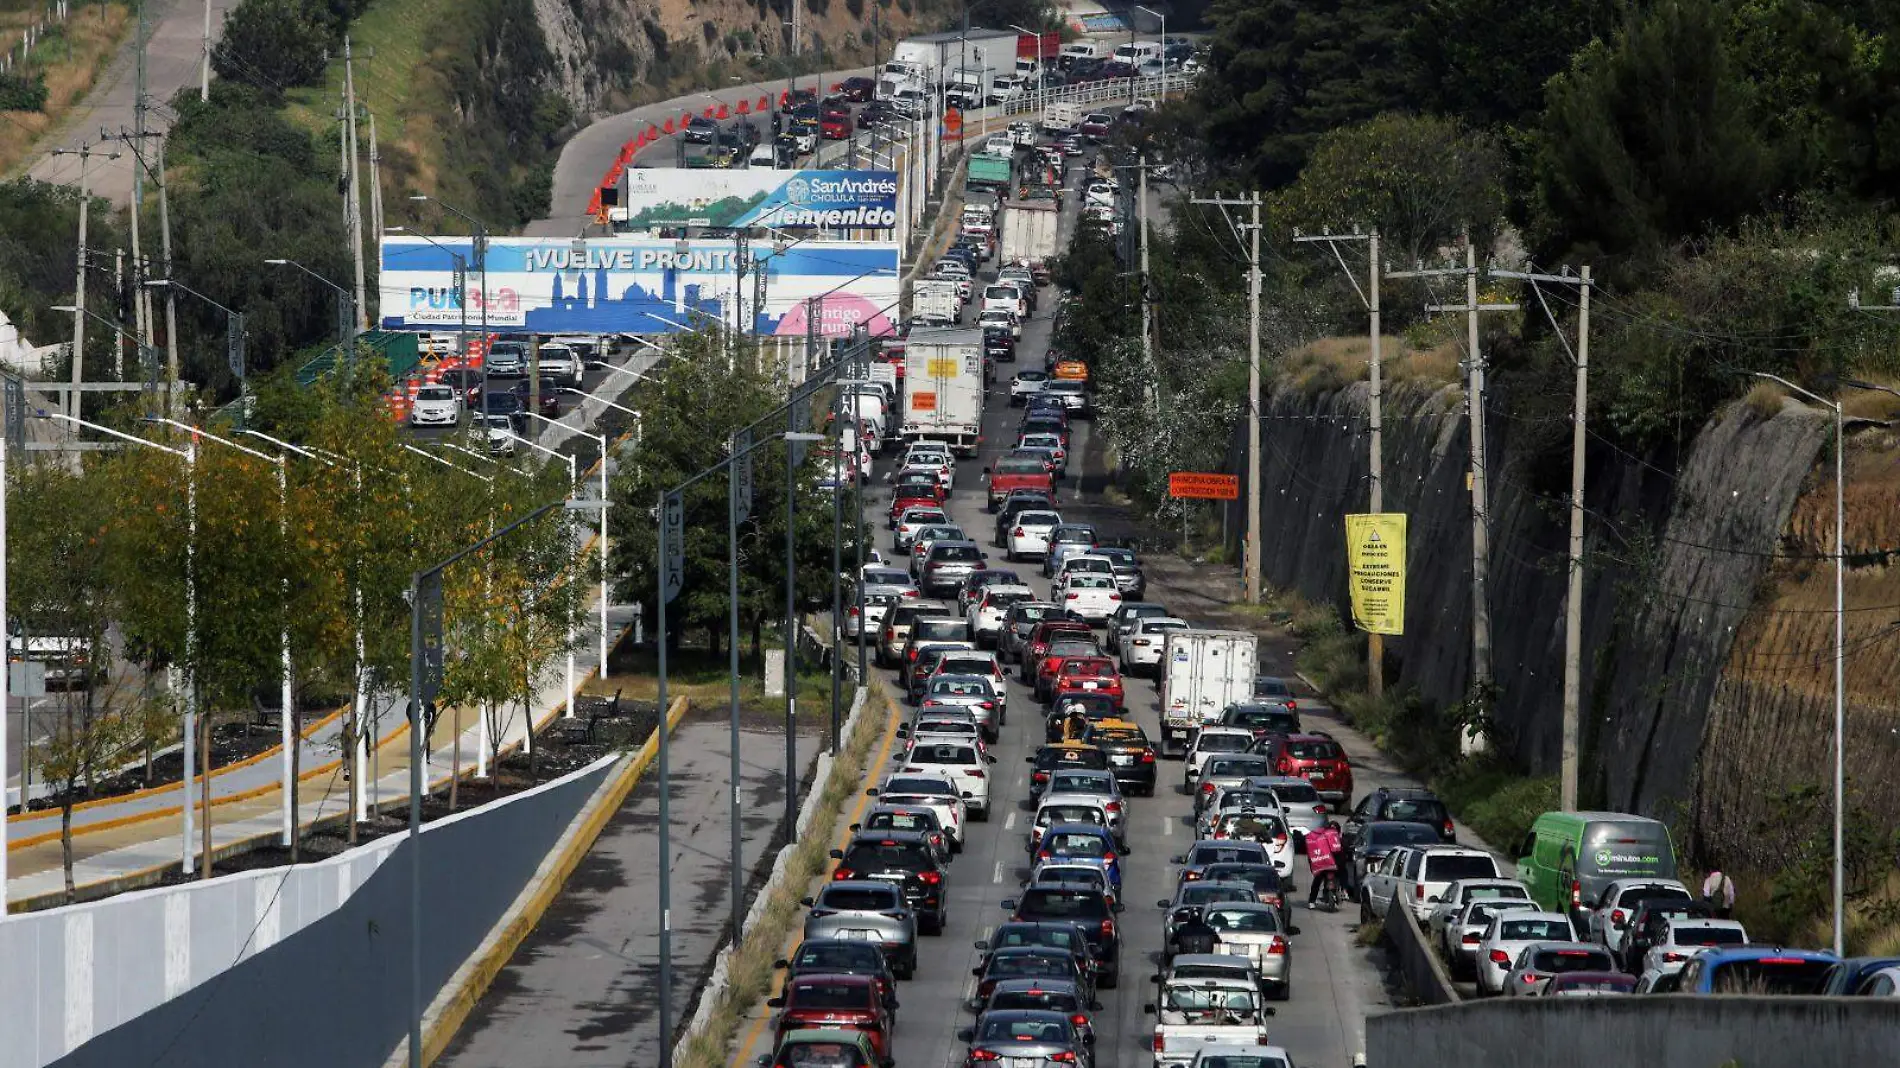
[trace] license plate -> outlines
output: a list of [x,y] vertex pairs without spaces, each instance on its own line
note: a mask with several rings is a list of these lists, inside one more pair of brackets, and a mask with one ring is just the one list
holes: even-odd
[[1037,1064],[1040,1058],[1010,1058],[1010,1068],[1037,1068]]
[[880,931],[868,929],[845,929],[840,932],[840,937],[846,940],[877,942],[881,941]]
[[1111,756],[1111,763],[1117,765],[1131,765],[1134,761],[1134,756],[1125,754],[1120,754]]
[[902,883],[906,880],[906,875],[897,873],[872,874],[871,878],[875,880]]

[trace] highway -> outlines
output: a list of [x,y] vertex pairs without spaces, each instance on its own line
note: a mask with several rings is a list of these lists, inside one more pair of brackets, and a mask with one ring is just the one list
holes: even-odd
[[[972,824],[968,844],[947,875],[950,921],[941,938],[925,938],[917,977],[901,985],[895,1061],[902,1068],[936,1068],[963,1063],[965,1046],[954,1036],[975,1019],[961,1008],[974,983],[971,971],[980,957],[973,944],[1006,918],[1001,905],[1027,876],[1028,758],[1043,741],[1042,707],[1011,672],[1008,699],[1009,714],[995,754],[991,822]],[[1098,995],[1104,1008],[1094,1016],[1096,1064],[1102,1068],[1151,1064],[1152,1019],[1142,1009],[1154,990],[1146,979],[1157,970],[1162,944],[1159,899],[1172,896],[1175,875],[1167,859],[1192,843],[1191,802],[1179,790],[1182,764],[1163,760],[1156,797],[1132,799],[1121,933],[1123,983]],[[1334,914],[1311,912],[1296,910],[1292,997],[1278,1004],[1269,1032],[1303,1067],[1348,1068],[1363,1046],[1364,1016],[1390,1003],[1368,951],[1352,942],[1356,912],[1349,906]],[[955,492],[946,506],[952,519],[988,547],[994,520],[984,507],[980,471],[1013,446],[1020,410],[1008,406],[1008,380],[1017,368],[1040,368],[1049,343],[1056,293],[1045,290],[1040,310],[1026,325],[1016,364],[1000,363],[986,403],[980,458],[959,462]],[[1126,512],[1078,489],[1078,482],[1098,490],[1109,476],[1088,420],[1079,420],[1071,444],[1071,475],[1057,504],[1067,520],[1097,523],[1110,538],[1133,526]],[[771,1047],[769,1011],[760,1005],[742,1026],[733,1065],[751,1068]],[[1127,715],[1159,738],[1155,684],[1144,677],[1127,679]],[[894,560],[883,518],[888,499],[880,481],[891,459],[888,455],[879,468],[879,491],[867,496],[867,514],[882,550]],[[1169,603],[1173,614],[1210,626],[1194,608],[1207,594],[1171,604],[1168,585],[1153,581],[1148,599]],[[1043,596],[1049,589],[1036,564],[1010,564],[992,547],[990,567],[1013,569]],[[1072,228],[1077,195],[1071,197],[1063,221],[1065,234]],[[1273,664],[1289,650],[1263,648],[1263,663]],[[1294,880],[1304,900],[1307,876],[1302,865]],[[1400,777],[1362,778],[1360,790]],[[1355,759],[1360,756],[1349,735],[1341,735]],[[880,671],[875,674],[895,685],[894,674]]]

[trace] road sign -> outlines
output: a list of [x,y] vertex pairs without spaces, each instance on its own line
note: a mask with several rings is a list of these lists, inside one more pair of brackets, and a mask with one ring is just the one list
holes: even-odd
[[1169,496],[1179,499],[1236,500],[1239,495],[1239,480],[1237,475],[1210,473],[1175,472],[1169,475]]
[[753,456],[751,451],[753,440],[752,430],[746,429],[735,435],[733,443],[734,459],[735,506],[737,519],[742,521],[749,517],[753,503]]
[[1384,635],[1402,635],[1405,611],[1406,552],[1407,517],[1402,513],[1369,513],[1345,516],[1351,605],[1354,622],[1361,630]]
[[418,588],[419,611],[421,618],[422,667],[420,697],[425,706],[434,701],[443,684],[445,660],[444,631],[444,602],[442,578],[440,571],[429,573],[420,580]]
[[663,536],[666,542],[666,547],[661,586],[661,596],[665,602],[670,603],[677,597],[683,587],[684,547],[683,503],[679,492],[669,492],[665,495],[661,519]]
[[43,661],[18,661],[9,664],[8,692],[10,696],[28,698],[44,697],[46,693],[46,665]]

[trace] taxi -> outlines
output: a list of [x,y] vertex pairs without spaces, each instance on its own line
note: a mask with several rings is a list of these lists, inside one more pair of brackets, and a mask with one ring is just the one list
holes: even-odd
[[1078,359],[1066,358],[1056,362],[1051,369],[1052,377],[1057,380],[1067,381],[1088,382],[1090,375],[1089,368],[1086,362]]
[[1091,724],[1084,736],[1084,741],[1101,749],[1108,754],[1108,769],[1123,787],[1144,796],[1153,796],[1157,775],[1156,751],[1139,724],[1119,719],[1105,719]]

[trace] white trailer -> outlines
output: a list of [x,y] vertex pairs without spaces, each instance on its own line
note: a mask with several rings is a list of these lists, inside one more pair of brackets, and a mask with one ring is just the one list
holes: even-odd
[[959,322],[961,307],[960,291],[956,280],[945,278],[921,278],[914,283],[912,298],[912,319],[922,325],[938,327],[953,326]]
[[1054,199],[1029,201],[1015,200],[1006,202],[1002,221],[1001,258],[1003,263],[1047,263],[1057,254],[1059,212]]
[[1183,756],[1193,732],[1218,718],[1228,705],[1250,700],[1257,671],[1257,636],[1246,631],[1181,630],[1167,633],[1162,656],[1160,699],[1164,756]]
[[979,442],[984,393],[983,333],[978,329],[915,329],[907,339],[904,420],[900,433],[906,441],[932,440],[946,442],[961,456],[974,456]]

